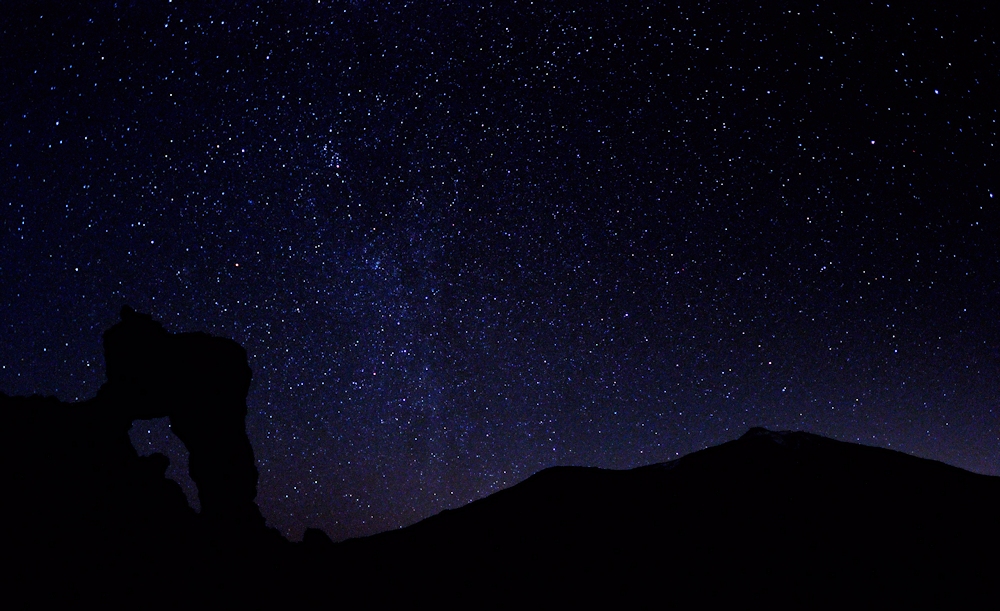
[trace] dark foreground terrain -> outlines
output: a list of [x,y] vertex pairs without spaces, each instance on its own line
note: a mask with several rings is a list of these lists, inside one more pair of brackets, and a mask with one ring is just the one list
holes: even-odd
[[[250,373],[243,350],[233,342],[200,334],[168,334],[153,319],[125,308],[121,322],[104,334],[108,380],[94,399],[73,405],[42,397],[0,397],[0,450],[7,474],[4,499],[5,600],[19,604],[95,601],[129,607],[336,606],[353,603],[431,601],[448,606],[594,602],[623,599],[666,607],[719,602],[738,604],[756,601],[779,607],[849,603],[951,607],[984,595],[995,604],[1000,557],[1000,480],[892,451],[835,441],[807,433],[752,429],[739,439],[668,462],[622,472],[570,466],[548,469],[511,488],[404,529],[333,545],[320,531],[308,530],[303,543],[289,543],[265,524],[254,501],[257,473],[243,426]],[[127,436],[132,420],[165,416],[190,452],[190,472],[199,489],[202,511],[196,515],[175,482],[165,478],[165,456],[138,457]]]

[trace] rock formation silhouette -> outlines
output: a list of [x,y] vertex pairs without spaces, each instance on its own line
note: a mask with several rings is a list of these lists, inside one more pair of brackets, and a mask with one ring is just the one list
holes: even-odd
[[245,430],[246,399],[252,375],[245,350],[234,341],[201,333],[170,334],[149,315],[138,313],[126,306],[121,311],[121,320],[103,335],[107,380],[98,393],[98,400],[123,421],[169,417],[172,430],[189,450],[189,469],[192,480],[197,484],[202,516],[222,527],[246,530],[263,528],[264,521],[255,502],[258,476],[252,448]]
[[[159,602],[179,605],[200,590],[239,590],[234,584],[257,580],[262,555],[280,555],[284,539],[266,524],[255,502],[258,473],[245,428],[246,402],[251,376],[245,351],[235,342],[201,333],[170,334],[150,317],[125,306],[120,321],[103,335],[108,379],[92,400],[69,404],[50,397],[10,397],[0,392],[0,460],[9,476],[3,512],[7,529],[3,547],[10,557],[19,559],[14,570],[3,576],[10,586],[29,596],[68,602],[85,598],[120,600],[161,588],[164,581],[180,582]],[[139,457],[127,434],[134,420],[169,417],[172,429],[189,450],[189,471],[198,488],[202,513],[195,514],[178,484],[164,476],[169,460],[161,454]],[[61,586],[52,588],[47,579],[56,579]]]

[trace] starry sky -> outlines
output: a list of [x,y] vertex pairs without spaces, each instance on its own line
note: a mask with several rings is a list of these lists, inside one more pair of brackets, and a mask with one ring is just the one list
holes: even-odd
[[[1000,215],[997,126],[1000,83],[995,2],[657,2],[273,1],[99,0],[91,3],[5,2],[0,29],[0,391],[49,394],[71,402],[93,396],[105,377],[100,338],[124,304],[152,314],[172,332],[204,330],[245,345],[254,372],[247,423],[261,473],[258,501],[269,523],[295,540],[310,525],[338,540],[398,527],[498,491],[554,464],[625,468],[666,460],[738,437],[751,426],[802,430],[933,458],[980,473],[1000,475]],[[131,436],[140,451],[172,455],[171,475],[184,480],[184,451],[164,421],[137,422]]]

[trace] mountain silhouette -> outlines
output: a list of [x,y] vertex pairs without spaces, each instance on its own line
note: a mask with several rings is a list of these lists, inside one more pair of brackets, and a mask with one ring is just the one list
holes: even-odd
[[342,560],[378,568],[374,574],[413,572],[414,567],[434,567],[404,585],[420,592],[440,574],[466,593],[496,591],[497,583],[514,592],[533,592],[541,583],[550,598],[585,602],[599,596],[644,598],[656,592],[672,601],[737,603],[760,597],[776,597],[789,605],[847,602],[859,596],[888,603],[953,604],[957,596],[989,591],[1000,572],[997,549],[1000,542],[1000,480],[898,452],[836,441],[804,432],[775,432],[755,427],[739,439],[665,463],[620,472],[582,467],[556,467],[542,471],[519,484],[453,511],[445,511],[411,527],[341,544]]
[[[108,379],[92,400],[66,404],[53,398],[0,396],[0,457],[7,472],[4,549],[9,562],[3,578],[8,600],[31,604],[100,601],[116,606],[311,606],[368,602],[433,602],[445,605],[629,602],[671,605],[760,602],[781,607],[866,603],[950,606],[977,595],[992,596],[1000,565],[1000,480],[893,451],[837,441],[804,432],[774,432],[756,427],[735,440],[665,463],[623,471],[557,466],[483,499],[398,530],[335,544],[320,530],[308,529],[302,543],[289,543],[266,525],[255,503],[257,472],[244,424],[250,375],[245,351],[233,341],[198,333],[169,334],[152,318],[125,307],[120,322],[103,334]],[[190,450],[190,469],[203,509],[195,514],[178,485],[165,477],[166,456],[139,457],[127,435],[133,420],[169,416],[174,431]]]

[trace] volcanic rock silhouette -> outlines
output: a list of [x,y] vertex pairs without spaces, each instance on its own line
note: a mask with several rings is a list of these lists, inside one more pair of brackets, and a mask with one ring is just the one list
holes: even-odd
[[[149,587],[164,579],[176,579],[188,584],[173,593],[188,592],[208,582],[218,584],[239,581],[249,559],[284,542],[277,532],[267,528],[255,501],[258,474],[245,428],[246,399],[251,373],[245,352],[236,342],[199,333],[170,334],[158,323],[126,306],[121,312],[121,321],[103,334],[108,379],[93,399],[74,404],[43,397],[8,397],[0,392],[0,456],[10,477],[6,493],[5,523],[9,524],[4,550],[21,561],[9,577],[11,584],[24,588],[47,576],[58,576],[62,588],[37,587],[49,597],[72,596],[116,597]],[[127,435],[134,420],[169,416],[172,429],[189,450],[189,469],[201,502],[201,515],[194,514],[178,484],[164,476],[169,461],[164,455],[138,456]]]
[[127,306],[121,311],[121,321],[106,332],[103,337],[108,381],[98,393],[98,398],[123,421],[169,417],[172,429],[190,451],[189,472],[197,486],[203,516],[229,528],[261,528],[265,523],[255,502],[258,476],[251,445],[245,431],[246,401],[251,375],[245,350],[234,341],[201,333],[169,334],[148,315],[137,313]]

